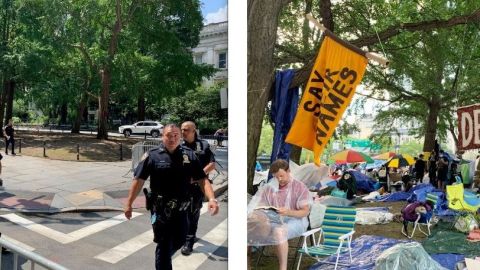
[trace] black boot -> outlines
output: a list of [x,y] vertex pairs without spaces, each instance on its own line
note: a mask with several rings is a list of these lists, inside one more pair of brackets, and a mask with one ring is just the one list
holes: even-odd
[[194,245],[193,241],[187,241],[183,247],[182,246],[181,252],[183,255],[188,256],[193,252],[193,243]]

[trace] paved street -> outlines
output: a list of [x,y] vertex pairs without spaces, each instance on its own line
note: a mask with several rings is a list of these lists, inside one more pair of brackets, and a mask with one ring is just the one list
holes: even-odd
[[[134,203],[135,217],[127,222],[121,211],[126,200],[132,177],[131,161],[115,162],[88,162],[62,161],[26,156],[8,156],[2,159],[4,187],[0,191],[0,230],[5,238],[71,269],[95,269],[153,269],[155,246],[152,242],[153,236],[151,229],[149,214],[145,211],[142,193]],[[174,265],[175,269],[227,269],[227,202],[221,202],[219,215],[211,217],[204,208],[200,221],[198,235],[201,239],[197,244],[197,252],[186,258],[180,254],[175,254]],[[217,195],[222,193],[227,187],[228,180],[227,148],[217,148],[216,155],[218,172],[212,173],[213,185]],[[2,256],[3,269],[12,269],[12,253]],[[30,269],[30,264],[20,259],[22,269]]]
[[[4,212],[0,214],[0,226],[2,230],[2,237],[20,242],[23,247],[37,253],[70,269],[87,269],[153,269],[155,245],[152,241],[153,235],[149,222],[150,216],[145,210],[138,209],[135,213],[135,217],[128,221],[123,217],[123,213],[117,211],[99,212],[44,214],[25,214]],[[201,239],[194,245],[195,251],[191,256],[185,257],[178,252],[173,259],[174,269],[227,269],[228,248],[227,235],[227,206],[228,202],[220,202],[220,211],[218,215],[212,217],[205,207],[203,207],[197,236]],[[12,254],[2,256],[2,269],[12,269]],[[23,269],[30,269],[30,263],[21,258],[19,262]]]

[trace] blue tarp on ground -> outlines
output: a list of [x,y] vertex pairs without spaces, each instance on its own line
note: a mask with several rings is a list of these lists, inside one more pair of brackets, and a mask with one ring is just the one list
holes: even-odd
[[[369,235],[363,235],[352,241],[352,257],[353,261],[351,265],[347,267],[338,266],[337,270],[373,270],[375,267],[375,261],[385,250],[399,243],[404,243],[411,242],[411,240],[402,240]],[[463,255],[449,254],[435,254],[431,257],[444,267],[448,269],[455,269],[450,266],[457,264],[455,263],[463,259]],[[311,270],[330,270],[334,269],[334,265],[317,263],[308,268]],[[340,257],[340,262],[344,261],[348,261],[348,253],[343,253]],[[333,255],[326,259],[326,261],[335,262],[337,256]]]
[[430,254],[432,258],[444,267],[451,270],[455,270],[455,266],[457,262],[464,260],[465,256],[460,254],[452,254],[441,253],[437,254]]
[[288,70],[284,71],[277,71],[275,78],[275,94],[272,103],[271,112],[270,116],[273,123],[275,123],[274,137],[273,142],[271,158],[271,163],[277,159],[283,159],[288,160],[291,148],[291,145],[285,142],[285,139],[289,131],[295,116],[298,107],[299,97],[299,93],[298,88],[289,88],[290,83],[294,76],[294,70]]
[[361,190],[369,193],[376,190],[374,186],[378,183],[376,181],[364,174],[358,171],[354,170],[349,170],[348,173],[350,173],[353,177],[355,179],[356,183],[357,190]]
[[401,191],[399,192],[397,192],[381,196],[377,201],[406,201],[411,195],[410,193]]

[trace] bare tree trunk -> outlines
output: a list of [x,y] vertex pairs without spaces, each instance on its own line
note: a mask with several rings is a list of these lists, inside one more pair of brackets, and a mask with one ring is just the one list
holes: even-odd
[[67,118],[68,108],[66,103],[63,103],[60,108],[60,125],[65,125],[67,122]]
[[273,57],[276,40],[279,15],[283,7],[291,1],[288,0],[248,0],[248,7],[248,82],[247,101],[248,105],[247,126],[247,136],[248,144],[247,148],[248,192],[253,194],[253,178],[256,159],[265,107],[266,107],[273,77],[274,65]]
[[[0,103],[0,124],[4,122],[5,108],[6,100],[8,89],[8,81],[5,80],[3,83],[3,86],[1,94]],[[1,134],[0,136],[3,137],[3,132],[0,132]]]
[[82,120],[83,119],[85,110],[87,106],[88,98],[88,94],[86,93],[82,93],[81,99],[77,109],[77,112],[75,120],[72,128],[71,133],[80,133],[80,128]]
[[433,99],[431,103],[429,103],[429,109],[428,116],[426,122],[426,131],[424,139],[423,152],[431,152],[434,148],[435,144],[435,140],[437,129],[438,122],[437,121],[440,109],[440,105],[438,101],[434,98]]
[[6,125],[11,118],[12,120],[13,112],[13,104],[15,85],[15,81],[14,81],[10,79],[10,80],[7,81],[6,102],[5,124]]
[[108,109],[109,97],[111,81],[111,67],[118,48],[118,38],[120,33],[122,29],[122,23],[121,4],[119,0],[116,0],[116,20],[112,30],[112,37],[111,35],[108,51],[108,56],[106,61],[100,72],[101,72],[101,76],[102,86],[101,94],[99,100],[99,117],[98,126],[97,139],[108,139]]
[[103,139],[108,140],[108,111],[109,93],[110,89],[111,77],[110,71],[107,66],[102,73],[102,90],[101,94],[99,98],[99,107],[98,124],[97,139]]
[[302,151],[302,148],[297,146],[293,145],[291,149],[290,156],[290,160],[298,164],[300,164],[300,160]]
[[137,104],[137,121],[144,121],[145,119],[145,94],[144,89],[140,87],[139,92],[139,94]]

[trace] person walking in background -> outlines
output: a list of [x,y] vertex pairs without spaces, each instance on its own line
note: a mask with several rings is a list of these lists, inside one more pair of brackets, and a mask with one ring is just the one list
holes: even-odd
[[423,160],[424,156],[423,154],[420,154],[414,165],[415,171],[415,176],[418,182],[422,183],[423,182],[423,178],[426,170],[426,162]]
[[441,151],[437,163],[437,174],[438,188],[444,191],[448,180],[448,159]]
[[432,151],[429,158],[428,163],[428,171],[430,184],[434,185],[433,186],[438,188],[439,187],[437,181],[437,163],[436,165],[437,159],[436,152],[434,151]]
[[223,128],[221,128],[217,130],[214,135],[217,141],[217,146],[222,146],[223,137],[225,133],[225,132]]
[[10,143],[12,146],[11,154],[13,155],[17,155],[15,153],[14,143],[15,145],[14,133],[13,120],[11,119],[9,119],[9,121],[7,125],[3,128],[3,134],[5,138],[5,154],[9,155],[8,154],[8,147]]

